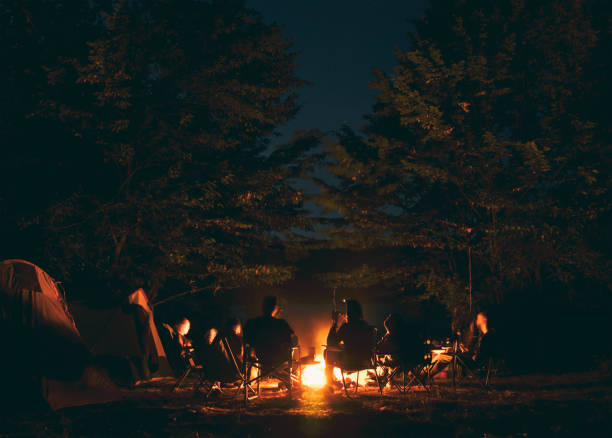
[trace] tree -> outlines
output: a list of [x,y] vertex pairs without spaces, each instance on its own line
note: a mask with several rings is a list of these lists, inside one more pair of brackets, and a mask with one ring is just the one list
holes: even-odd
[[113,290],[129,291],[142,285],[154,296],[174,293],[171,288],[182,287],[194,291],[233,287],[246,282],[277,283],[289,277],[294,269],[278,261],[286,248],[293,226],[307,227],[307,221],[300,216],[301,193],[289,185],[289,178],[299,170],[295,162],[308,145],[302,142],[269,151],[269,139],[275,128],[292,117],[297,110],[295,90],[304,83],[295,76],[295,56],[278,25],[265,25],[257,13],[244,7],[242,1],[152,1],[138,2],[106,2],[96,7],[97,18],[89,23],[92,39],[74,42],[87,48],[83,57],[58,54],[59,62],[46,66],[46,83],[35,116],[61,127],[84,149],[97,184],[80,184],[40,215],[46,235],[46,257],[70,279],[80,272],[94,273]]
[[[397,53],[398,64],[390,76],[376,70],[372,85],[380,94],[362,136],[343,129],[336,144],[330,145],[329,169],[337,181],[318,179],[324,190],[318,201],[342,214],[346,223],[329,233],[336,245],[354,247],[388,247],[407,254],[404,260],[381,271],[367,265],[347,276],[368,283],[384,281],[405,292],[418,290],[425,297],[436,295],[453,311],[466,314],[473,304],[498,302],[510,291],[550,282],[570,284],[574,278],[593,277],[609,284],[609,256],[589,239],[588,230],[609,213],[610,161],[609,128],[594,108],[603,108],[600,80],[594,80],[593,67],[603,36],[596,31],[584,1],[552,1],[532,3],[510,0],[433,0],[425,18],[417,22],[409,50]],[[472,304],[471,278],[475,287]]]
[[75,139],[57,125],[35,115],[40,99],[49,92],[46,78],[48,66],[56,67],[61,61],[61,57],[81,57],[87,55],[86,39],[91,37],[93,14],[85,2],[68,0],[56,1],[0,0],[0,55],[3,67],[0,71],[0,82],[2,89],[0,101],[0,129],[2,149],[2,158],[0,162],[0,237],[3,243],[0,258],[22,257],[43,262],[40,241],[42,234],[40,217],[43,210],[72,191],[76,180],[86,180],[87,174],[83,170],[87,161]]

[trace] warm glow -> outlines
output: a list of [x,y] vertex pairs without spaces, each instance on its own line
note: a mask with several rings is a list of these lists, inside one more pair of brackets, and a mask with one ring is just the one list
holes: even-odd
[[314,358],[319,363],[304,366],[302,370],[302,384],[311,388],[321,388],[326,385],[325,366],[325,362],[322,356],[319,355]]
[[[317,364],[305,365],[302,369],[302,384],[312,389],[319,389],[324,387],[327,383],[325,372],[325,361],[322,355],[317,355],[314,360],[318,362]],[[356,382],[357,373],[346,373],[345,378],[347,382]],[[341,382],[342,378],[341,370],[338,368],[334,368],[334,376],[335,380]],[[365,379],[365,373],[362,373],[361,379]]]

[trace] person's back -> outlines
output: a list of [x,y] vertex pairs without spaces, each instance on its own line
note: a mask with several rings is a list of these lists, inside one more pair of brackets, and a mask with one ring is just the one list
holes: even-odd
[[356,301],[352,300],[347,303],[347,316],[348,322],[341,326],[337,333],[338,339],[343,346],[344,352],[343,360],[348,367],[359,366],[371,356],[372,349],[375,344],[375,329],[366,322],[363,318],[360,304]]
[[264,315],[250,320],[246,324],[244,332],[244,337],[245,343],[249,344],[254,350],[259,360],[263,363],[272,365],[283,360],[289,359],[291,348],[294,344],[294,333],[289,324],[283,319],[275,317],[278,313],[278,308],[274,297],[267,297],[264,301]]
[[473,359],[477,366],[485,366],[489,359],[496,356],[498,347],[495,332],[489,328],[488,319],[488,313],[482,311],[477,314],[476,325],[480,334],[476,343],[474,351]]
[[496,332],[490,328],[488,331],[480,336],[476,344],[474,360],[477,366],[485,366],[490,358],[494,358],[498,355],[497,352],[498,348]]
[[163,323],[159,331],[160,339],[166,354],[167,359],[172,369],[176,375],[180,375],[186,367],[185,359],[182,356],[182,351],[183,349],[179,339],[179,335],[173,327],[166,323]]
[[385,320],[384,324],[387,331],[385,335],[377,345],[377,350],[379,354],[391,355],[392,362],[407,365],[412,365],[423,359],[424,353],[424,348],[423,343],[419,336],[416,328],[408,326],[399,314],[391,314]]
[[[227,342],[228,346],[231,350],[231,354],[236,362],[240,369],[242,369],[244,349],[244,343],[242,325],[239,319],[235,318],[230,318],[226,324],[226,328],[222,335]],[[230,352],[227,352],[228,355],[228,359],[231,359]]]

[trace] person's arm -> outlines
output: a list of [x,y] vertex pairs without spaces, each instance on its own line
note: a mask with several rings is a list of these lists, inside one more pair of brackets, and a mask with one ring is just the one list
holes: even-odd
[[291,346],[294,347],[298,345],[298,338],[293,330],[286,320],[283,320],[285,327],[286,332],[289,334],[290,342]]
[[338,328],[336,323],[334,322],[331,327],[328,333],[327,339],[326,341],[328,346],[337,346],[339,343],[338,335],[337,334]]

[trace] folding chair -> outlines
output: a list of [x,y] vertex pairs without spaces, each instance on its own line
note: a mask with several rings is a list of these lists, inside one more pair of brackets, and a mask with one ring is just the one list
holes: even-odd
[[377,331],[375,327],[371,327],[370,339],[363,339],[366,344],[354,352],[345,348],[340,348],[328,347],[328,351],[339,351],[341,355],[339,360],[333,365],[340,368],[343,387],[346,397],[351,398],[347,389],[346,374],[357,373],[355,385],[355,394],[357,393],[359,385],[359,377],[361,371],[366,371],[373,370],[381,398],[383,394],[381,382],[377,369],[378,363],[376,355],[376,347]]
[[[218,363],[211,368],[216,372],[213,372],[207,364],[199,364],[193,356],[193,348],[190,349],[187,361],[189,365],[174,388],[180,387],[183,382],[192,371],[198,373],[198,383],[194,390],[196,392],[207,383],[212,383],[207,392],[207,396],[212,392],[215,387],[214,383],[218,382],[223,383],[243,382],[244,378],[242,372],[235,354],[231,348],[227,337],[221,337],[220,341],[228,356],[222,360],[223,364],[226,360],[230,361],[226,364],[229,368],[228,372],[220,372],[220,367],[224,367]],[[222,392],[222,387],[217,388]],[[238,386],[239,393],[241,386]]]
[[[430,364],[424,361],[417,363],[410,364],[401,362],[391,366],[383,364],[379,361],[377,362],[383,366],[386,366],[390,371],[386,377],[381,377],[381,385],[383,389],[389,384],[397,389],[400,393],[405,394],[413,387],[420,385],[428,392],[431,390],[430,385],[427,384],[428,368]],[[401,375],[401,382],[393,380]]]
[[206,383],[206,374],[204,366],[198,363],[194,355],[194,348],[191,346],[186,346],[183,350],[183,356],[185,363],[185,368],[181,375],[173,387],[171,391],[174,392],[179,389],[186,380],[188,376],[192,373],[197,375],[198,382],[194,390],[195,393]]
[[479,367],[475,367],[471,364],[467,363],[459,352],[458,345],[458,341],[456,340],[453,345],[452,360],[451,366],[452,382],[453,387],[455,387],[457,382],[457,372],[460,366],[465,371],[468,376],[472,378],[484,389],[491,390],[489,384],[494,368],[494,361],[493,356],[489,358],[486,365]]
[[[244,401],[246,405],[251,400],[259,397],[261,393],[261,381],[267,377],[276,378],[286,384],[289,396],[292,397],[293,388],[294,384],[301,385],[301,374],[300,351],[299,346],[291,347],[286,358],[272,364],[266,363],[262,363],[256,354],[246,354],[246,352],[252,350],[249,345],[245,345],[245,350],[244,371],[241,375],[242,382],[239,388],[244,390]],[[255,370],[256,376],[252,377],[252,370]],[[254,389],[253,385],[256,385]]]
[[351,398],[347,389],[346,374],[357,373],[355,385],[355,395],[358,391],[360,371],[366,371],[373,370],[381,398],[383,394],[383,388],[381,380],[378,374],[377,367],[378,365],[375,352],[373,349],[367,353],[359,354],[341,359],[337,365],[341,371],[342,382],[345,395],[349,398]]

